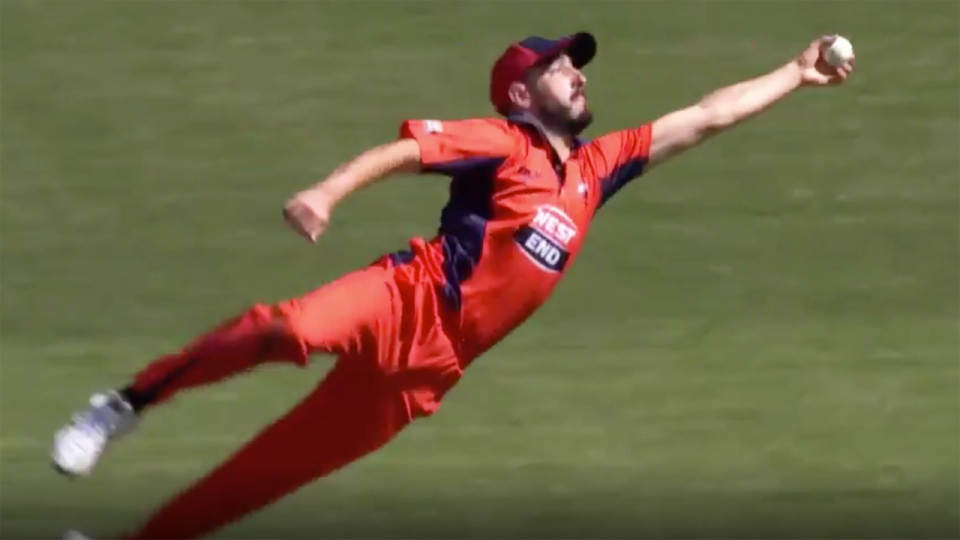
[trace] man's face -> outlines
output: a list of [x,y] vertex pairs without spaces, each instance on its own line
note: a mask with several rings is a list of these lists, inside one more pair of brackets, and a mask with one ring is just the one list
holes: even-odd
[[544,125],[570,135],[577,135],[587,128],[593,121],[593,116],[588,107],[585,91],[586,79],[582,72],[574,66],[567,55],[561,55],[550,63],[533,68],[529,74],[526,84],[531,100],[531,110]]

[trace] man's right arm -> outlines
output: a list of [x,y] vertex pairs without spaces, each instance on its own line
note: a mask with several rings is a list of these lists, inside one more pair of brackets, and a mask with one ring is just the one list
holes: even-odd
[[402,173],[413,173],[419,170],[421,157],[420,146],[414,139],[404,138],[366,151],[336,169],[322,181],[308,189],[297,194],[286,203],[283,213],[285,220],[298,234],[315,243],[328,225],[333,208],[349,195],[391,175]]
[[419,171],[421,158],[420,145],[412,139],[400,139],[368,150],[337,168],[322,181],[307,191],[320,191],[334,206],[347,196],[391,175],[403,173],[414,173]]
[[316,242],[327,226],[334,207],[350,195],[382,179],[398,173],[419,173],[455,176],[504,158],[513,150],[516,140],[503,120],[478,118],[452,121],[422,120],[408,120],[402,123],[398,140],[368,150],[335,170],[324,180],[312,187],[295,195],[284,208],[284,217],[293,229],[311,242]]

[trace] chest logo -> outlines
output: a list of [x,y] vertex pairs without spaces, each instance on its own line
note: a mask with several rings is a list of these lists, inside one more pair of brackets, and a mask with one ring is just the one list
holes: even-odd
[[518,169],[517,174],[520,179],[524,181],[540,177],[539,173],[535,172],[524,166],[522,166]]
[[523,252],[538,266],[546,271],[559,273],[563,271],[570,257],[570,245],[578,233],[578,229],[575,223],[562,211],[554,206],[545,205],[538,208],[534,217],[529,223],[519,228],[513,237]]

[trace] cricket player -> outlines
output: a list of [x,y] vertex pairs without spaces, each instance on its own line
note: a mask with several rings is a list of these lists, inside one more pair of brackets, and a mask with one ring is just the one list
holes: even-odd
[[852,62],[833,68],[821,56],[833,38],[820,37],[794,58],[765,75],[716,90],[697,103],[647,123],[583,141],[579,136],[591,123],[583,69],[596,55],[597,43],[590,33],[577,33],[557,40],[531,36],[509,46],[493,66],[488,93],[497,117],[450,120],[409,120],[402,123],[397,139],[364,152],[288,202],[282,213],[294,231],[314,243],[327,228],[336,205],[355,192],[391,175],[413,172],[450,178],[450,198],[440,217],[439,231],[432,239],[414,238],[407,249],[382,258],[298,298],[255,305],[207,332],[179,351],[158,358],[136,374],[127,386],[94,395],[89,404],[55,435],[52,457],[56,470],[71,477],[89,475],[110,444],[131,431],[143,416],[187,390],[215,383],[273,361],[305,366],[315,353],[336,356],[334,367],[307,397],[198,482],[169,501],[124,539],[194,539],[208,535],[383,447],[415,419],[435,414],[444,395],[460,380],[468,366],[527,320],[548,298],[577,255],[599,210],[628,183],[674,156],[762,112],[800,88],[838,85],[853,71]]

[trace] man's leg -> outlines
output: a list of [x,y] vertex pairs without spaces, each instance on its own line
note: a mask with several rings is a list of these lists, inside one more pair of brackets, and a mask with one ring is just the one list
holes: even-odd
[[335,366],[320,385],[292,411],[260,434],[222,465],[154,513],[141,528],[125,537],[129,540],[195,539],[210,533],[272,503],[307,484],[365,456],[389,442],[415,418],[433,414],[443,393],[463,375],[450,339],[440,326],[440,307],[431,284],[398,283],[390,272],[374,271],[352,275],[297,300],[287,319],[291,331],[307,350],[328,350],[340,355]]
[[194,341],[180,352],[159,358],[137,374],[131,384],[122,390],[94,395],[90,407],[74,416],[73,421],[56,433],[52,457],[56,469],[69,476],[89,474],[96,465],[109,443],[132,430],[143,411],[165,402],[184,390],[214,383],[243,372],[247,372],[266,362],[282,361],[304,366],[311,353],[324,352],[340,355],[357,355],[363,338],[369,340],[375,327],[386,327],[394,315],[394,299],[388,287],[390,271],[383,266],[374,266],[353,272],[303,297],[269,305],[256,305],[244,313],[223,323]]
[[340,359],[322,383],[289,413],[258,435],[237,453],[193,486],[160,508],[137,530],[124,537],[130,540],[163,540],[200,538],[274,502],[316,479],[366,455],[390,441],[410,420],[402,395],[384,387],[377,373],[351,359]]
[[306,364],[306,352],[285,327],[285,319],[293,308],[294,300],[271,305],[257,304],[238,316],[231,318],[197,339],[179,352],[163,356],[152,362],[134,376],[133,381],[119,392],[137,412],[160,405],[184,390],[216,383],[241,373],[246,373],[267,362],[286,362],[302,366]]

